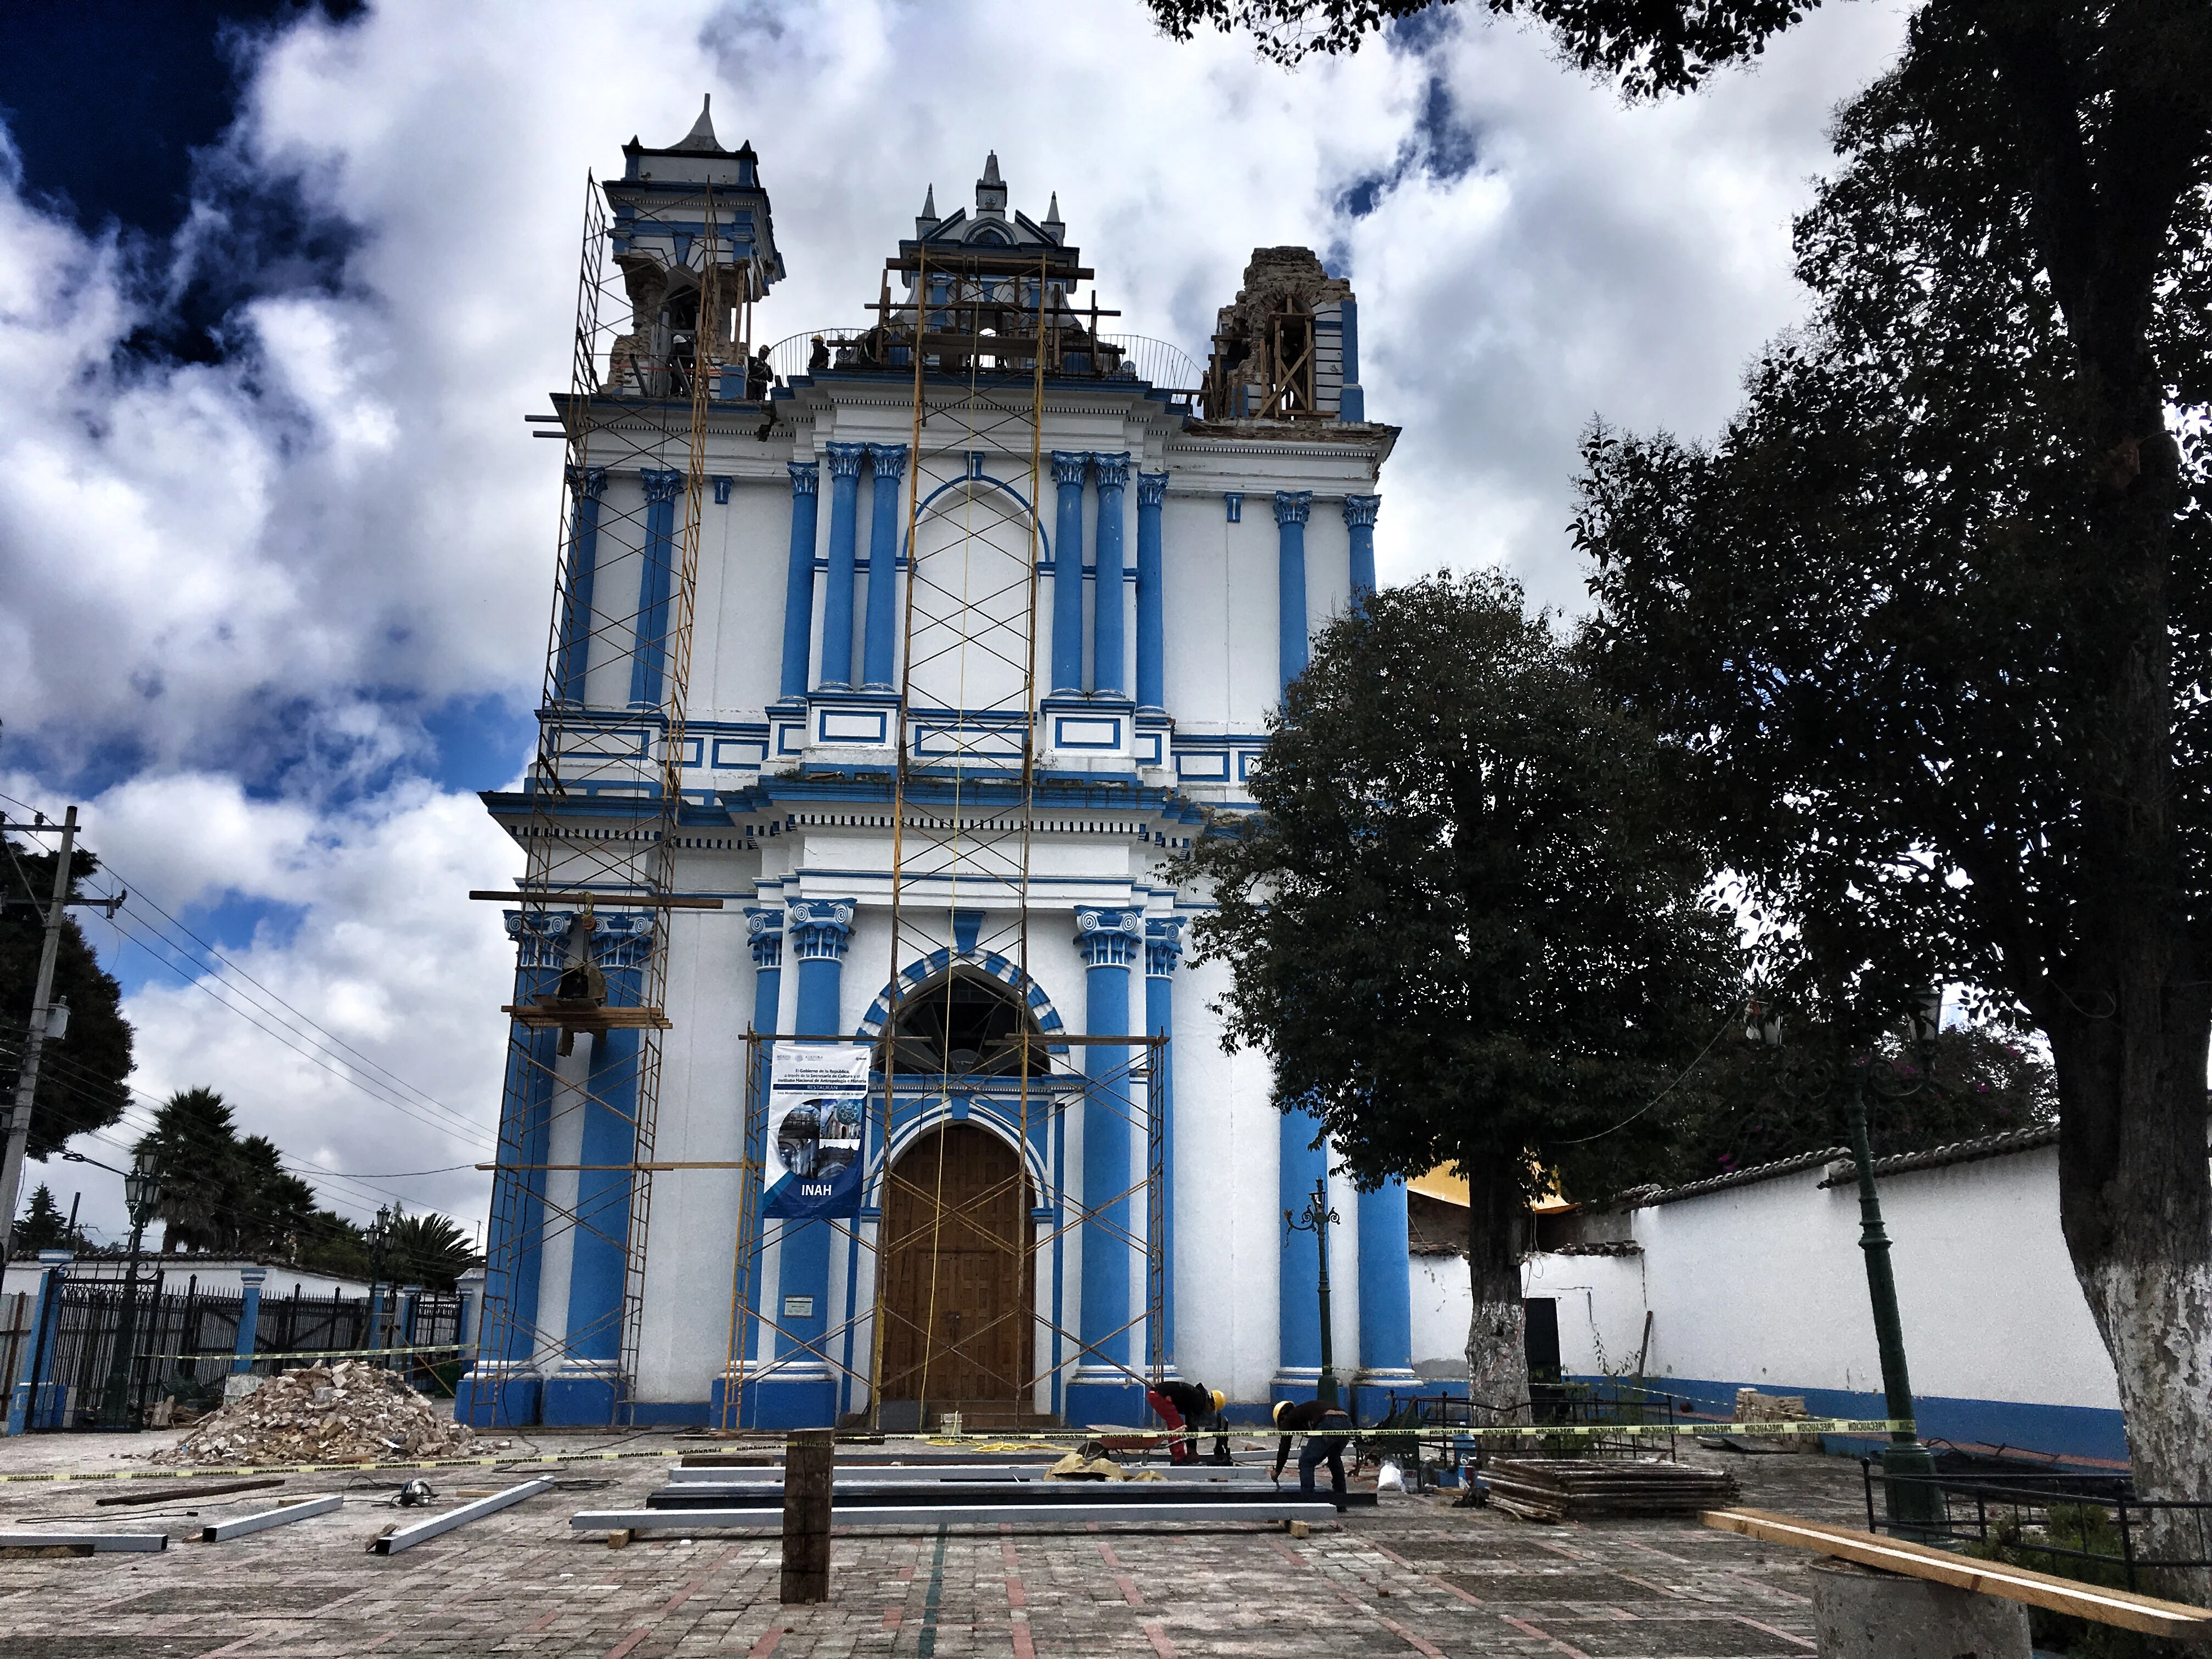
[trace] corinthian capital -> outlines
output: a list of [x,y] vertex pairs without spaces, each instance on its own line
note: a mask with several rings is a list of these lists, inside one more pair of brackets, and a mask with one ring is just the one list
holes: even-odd
[[566,469],[568,480],[578,498],[597,500],[602,496],[607,480],[607,469],[604,467],[586,467],[570,465]]
[[685,475],[680,471],[645,469],[640,472],[647,504],[660,504],[671,501],[683,490]]
[[1312,500],[1312,491],[1277,491],[1274,495],[1274,509],[1278,525],[1304,525],[1309,520]]
[[863,459],[869,453],[870,446],[865,443],[848,443],[830,442],[823,446],[832,478],[857,478]]
[[814,496],[818,495],[819,464],[815,462],[794,462],[787,463],[794,496]]
[[1372,527],[1376,523],[1380,503],[1379,495],[1347,495],[1343,499],[1342,507],[1344,520],[1348,527]]
[[1116,455],[1094,452],[1089,456],[1099,489],[1123,489],[1127,484],[1131,466],[1131,457],[1126,451]]
[[791,901],[787,907],[786,931],[797,960],[842,960],[850,939],[856,905],[850,900],[801,899]]
[[1144,945],[1145,930],[1142,913],[1131,909],[1105,909],[1079,908],[1076,914],[1076,945],[1087,967],[1130,965]]
[[1085,481],[1091,458],[1087,452],[1068,452],[1053,451],[1050,455],[1055,484],[1080,486]]
[[1165,472],[1152,474],[1139,472],[1137,476],[1139,504],[1140,507],[1158,507],[1162,506],[1170,475]]
[[872,463],[873,475],[878,480],[898,481],[904,477],[909,448],[906,444],[870,444],[868,447]]

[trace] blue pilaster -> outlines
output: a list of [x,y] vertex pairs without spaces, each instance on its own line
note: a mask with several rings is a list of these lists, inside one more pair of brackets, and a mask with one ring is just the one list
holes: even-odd
[[646,540],[641,573],[636,625],[636,647],[632,664],[630,702],[634,708],[657,709],[663,701],[670,597],[678,552],[674,529],[675,501],[684,485],[684,474],[676,471],[646,470],[641,473],[647,505]]
[[[1081,1301],[1078,1313],[1079,1367],[1066,1394],[1066,1413],[1071,1425],[1137,1421],[1144,1393],[1124,1368],[1130,1364],[1132,1206],[1130,1202],[1132,1105],[1127,1046],[1092,1042],[1083,1048],[1086,1080],[1082,1115]],[[1085,964],[1085,1035],[1094,1036],[1125,1036],[1130,1030],[1129,975],[1146,944],[1143,918],[1137,911],[1078,909],[1076,945]]]
[[895,690],[896,576],[900,528],[901,483],[906,471],[908,446],[872,444],[868,447],[872,463],[872,531],[869,553],[863,675],[866,690]]
[[[540,1274],[546,1237],[544,1165],[547,1160],[558,1031],[517,1029],[510,1043],[497,1156],[505,1173],[496,1176],[486,1237],[483,1311],[477,1322],[473,1360],[458,1386],[454,1408],[457,1419],[480,1427],[526,1426],[540,1421],[543,1384],[536,1365]],[[564,963],[572,915],[568,912],[507,911],[504,921],[519,950],[514,1001],[520,1006],[553,992]]]
[[1349,538],[1349,601],[1352,610],[1359,609],[1365,596],[1373,592],[1376,586],[1374,544],[1374,528],[1379,509],[1379,495],[1346,495],[1341,506]]
[[[1273,1399],[1310,1399],[1317,1389],[1320,1362],[1319,1273],[1316,1243],[1310,1232],[1282,1232],[1279,1298],[1279,1366],[1271,1388]],[[1283,1113],[1279,1131],[1279,1211],[1304,1214],[1316,1182],[1326,1173],[1326,1152],[1313,1143],[1322,1135],[1318,1119],[1301,1109]]]
[[1085,452],[1054,452],[1050,454],[1057,494],[1057,511],[1054,539],[1054,610],[1050,684],[1053,696],[1079,696],[1083,689],[1083,500],[1085,482],[1090,458]]
[[1359,1193],[1356,1202],[1358,1249],[1358,1369],[1353,1383],[1363,1421],[1374,1421],[1386,1407],[1388,1393],[1395,1389],[1401,1396],[1413,1389],[1409,1245],[1407,1193],[1403,1182],[1393,1180],[1376,1191]]
[[52,1382],[58,1345],[61,1291],[73,1253],[52,1249],[38,1252],[38,1283],[33,1297],[30,1340],[21,1347],[15,1375],[5,1379],[9,1389],[4,1431],[10,1436],[21,1435],[33,1428],[62,1428],[62,1389]]
[[793,494],[780,683],[780,697],[787,700],[804,697],[809,687],[808,668],[811,641],[815,553],[817,537],[819,463],[787,463]]
[[1164,649],[1162,521],[1164,501],[1169,474],[1138,474],[1136,703],[1141,710],[1164,709]]
[[1125,695],[1126,618],[1124,497],[1131,465],[1130,455],[1093,453],[1090,458],[1098,494],[1095,539],[1094,620],[1092,687],[1095,695],[1116,697]]
[[1277,491],[1274,496],[1275,516],[1279,527],[1279,658],[1281,685],[1285,688],[1305,670],[1309,659],[1304,533],[1313,498],[1310,491]]
[[[835,1228],[829,1220],[786,1220],[781,1224],[775,1354],[786,1362],[746,1393],[759,1403],[746,1408],[762,1427],[832,1426],[836,1413],[836,1389],[823,1343],[828,1328],[830,1253]],[[804,899],[789,902],[785,921],[786,947],[797,963],[798,981],[794,1030],[801,1036],[831,1036],[842,1030],[842,963],[850,941],[855,906],[851,900]],[[794,1316],[787,1310],[793,1296],[811,1298],[811,1314]]]
[[[785,912],[781,906],[749,907],[745,912],[755,970],[751,1030],[764,1034],[775,1031],[781,1004],[781,969]],[[760,1105],[759,1122],[748,1121],[743,1157],[750,1167],[741,1176],[751,1194],[746,1210],[753,1229],[765,1229],[761,1212],[762,1176],[771,1048],[763,1044],[757,1048],[757,1070],[748,1085],[750,1097]],[[737,1364],[749,1376],[758,1362],[758,1312],[763,1286],[758,1271],[750,1275],[743,1325],[734,1346]],[[727,1371],[712,1385],[708,1426],[723,1428],[725,1388],[731,1379]],[[741,1390],[743,1421],[727,1426],[758,1426],[758,1402]]]
[[580,706],[586,700],[586,678],[589,664],[599,507],[607,478],[606,468],[568,466],[566,471],[573,497],[568,581],[564,592],[555,690],[557,701]]
[[851,687],[854,621],[857,496],[860,469],[869,447],[862,443],[832,443],[823,446],[832,480],[831,519],[817,688],[844,690]]
[[1148,918],[1146,922],[1146,1012],[1147,1034],[1157,1039],[1169,1039],[1168,1045],[1154,1051],[1150,1074],[1162,1139],[1164,1200],[1162,1252],[1164,1265],[1161,1346],[1168,1370],[1174,1371],[1176,1350],[1176,1152],[1173,1080],[1173,974],[1181,958],[1181,917]]
[[257,1347],[258,1312],[264,1287],[269,1271],[262,1267],[248,1267],[240,1269],[242,1292],[240,1316],[236,1328],[232,1372],[241,1373],[250,1370]]
[[1341,303],[1342,385],[1340,406],[1340,419],[1346,422],[1364,422],[1364,390],[1359,382],[1358,343],[1356,300],[1347,295]]
[[[641,1042],[639,1031],[617,1030],[594,1036],[584,1100],[565,1332],[560,1360],[544,1385],[544,1420],[548,1425],[602,1425],[614,1423],[625,1381],[620,1371],[631,1201]],[[605,976],[610,1006],[638,1006],[655,921],[650,912],[599,915],[592,956]]]

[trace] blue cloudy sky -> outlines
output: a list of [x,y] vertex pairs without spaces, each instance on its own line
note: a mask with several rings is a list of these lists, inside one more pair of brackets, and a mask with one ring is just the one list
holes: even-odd
[[[514,779],[527,748],[549,605],[559,447],[532,442],[523,422],[564,379],[584,176],[619,168],[621,142],[673,143],[710,91],[720,137],[758,149],[790,276],[759,314],[763,338],[854,320],[928,185],[957,204],[994,147],[1018,206],[1040,214],[1050,191],[1127,331],[1174,340],[1196,357],[1255,245],[1310,244],[1355,281],[1370,411],[1405,428],[1385,480],[1377,550],[1386,580],[1448,565],[1505,564],[1543,601],[1572,606],[1583,590],[1565,535],[1577,433],[1590,419],[1708,434],[1733,407],[1743,365],[1804,307],[1788,272],[1788,222],[1823,166],[1828,113],[1893,55],[1903,22],[1893,4],[1832,6],[1699,98],[1635,108],[1557,64],[1540,35],[1447,11],[1350,58],[1285,72],[1233,39],[1161,40],[1136,1],[665,0],[652,7],[398,1],[362,7],[93,3],[17,9],[0,87],[0,793],[47,811],[82,802],[91,840],[140,900],[93,939],[129,991],[144,1096],[208,1083],[307,1167],[374,1178],[318,1182],[356,1217],[388,1195],[472,1217],[495,1118],[511,958],[495,909],[463,896],[519,868],[472,793]],[[109,1228],[120,1210],[111,1176],[32,1166]]]

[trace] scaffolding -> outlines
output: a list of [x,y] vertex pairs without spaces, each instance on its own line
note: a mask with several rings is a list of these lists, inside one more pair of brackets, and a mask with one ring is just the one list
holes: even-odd
[[[732,1282],[730,1352],[720,1427],[749,1427],[744,1391],[792,1367],[821,1365],[877,1428],[922,1428],[935,1407],[1015,1428],[1058,1400],[1069,1366],[1087,1362],[1152,1386],[1173,1362],[1164,1348],[1164,1197],[1161,1092],[1167,1042],[1140,1032],[1073,1035],[1041,1019],[1030,963],[1033,841],[1059,827],[1039,808],[1038,579],[1048,556],[1081,558],[1080,549],[1048,549],[1040,516],[1048,474],[1042,422],[1048,376],[1109,374],[1121,359],[1097,325],[1114,313],[1069,306],[1072,283],[1091,276],[1065,254],[935,247],[921,241],[887,264],[876,326],[838,346],[845,367],[910,375],[912,396],[896,758],[892,787],[889,988],[855,1036],[748,1032],[746,1147],[763,1145],[770,1045],[778,1042],[864,1042],[876,1050],[862,1156],[868,1173],[859,1218],[830,1223],[846,1256],[844,1311],[811,1336],[762,1294],[761,1168],[749,1168]],[[1071,1329],[1061,1310],[1069,1245],[1142,1263],[1142,1292],[1108,1328]],[[1143,1166],[1101,1193],[1101,1168],[1086,1168],[1088,1201],[1063,1179],[1068,1124],[1074,1115],[1143,1141]],[[949,1164],[952,1102],[986,1115],[1015,1150],[1011,1167],[981,1180]],[[968,1324],[975,1259],[996,1257],[1017,1289]],[[1116,945],[1141,983],[1145,946],[1140,935]],[[1114,1352],[1141,1326],[1143,1371]]]
[[[537,750],[526,777],[527,819],[513,828],[526,854],[519,892],[474,896],[509,899],[520,957],[487,1239],[486,1279],[469,1419],[480,1425],[504,1421],[506,1379],[564,1369],[607,1383],[610,1423],[628,1422],[636,1370],[653,1185],[654,1146],[662,1059],[669,925],[674,910],[720,903],[683,897],[674,881],[708,405],[742,400],[766,370],[748,365],[752,306],[775,274],[743,240],[722,236],[732,210],[708,180],[678,188],[587,179],[570,387],[556,418],[566,444],[556,581]],[[620,1292],[600,1314],[572,1327],[569,1309],[541,1307],[539,1270],[549,1247],[568,1240],[570,1283],[588,1273],[620,1274]],[[550,1141],[556,1113],[582,1125],[576,1154],[556,1159]]]

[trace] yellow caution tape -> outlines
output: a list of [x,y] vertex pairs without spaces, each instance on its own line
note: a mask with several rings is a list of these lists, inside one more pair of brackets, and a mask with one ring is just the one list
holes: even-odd
[[305,1358],[397,1356],[420,1353],[460,1352],[464,1344],[444,1344],[349,1350],[259,1352],[247,1357],[211,1351],[186,1353],[140,1354],[137,1358],[218,1362],[246,1357],[258,1362]]

